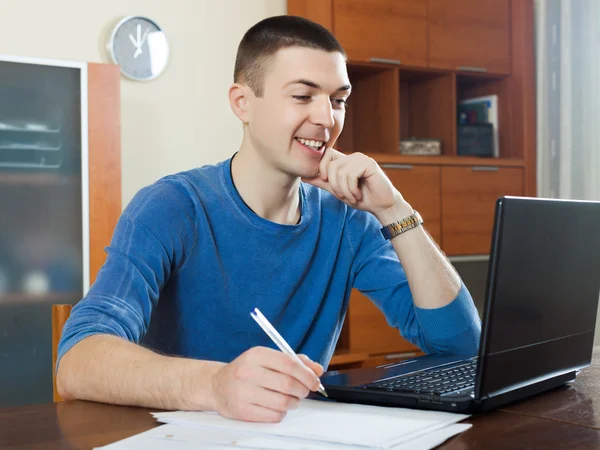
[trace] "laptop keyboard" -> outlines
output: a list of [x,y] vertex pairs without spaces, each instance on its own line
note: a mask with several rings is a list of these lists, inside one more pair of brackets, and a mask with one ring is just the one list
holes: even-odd
[[458,365],[452,365],[428,369],[411,374],[396,377],[378,381],[365,385],[365,388],[384,390],[394,392],[407,392],[423,394],[441,395],[456,391],[461,391],[468,388],[474,388],[477,363],[476,358],[462,363]]

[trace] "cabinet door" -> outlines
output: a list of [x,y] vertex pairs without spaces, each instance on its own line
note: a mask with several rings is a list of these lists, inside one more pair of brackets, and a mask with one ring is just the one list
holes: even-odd
[[484,69],[494,73],[510,73],[510,0],[429,0],[429,66],[449,69],[468,68]]
[[439,244],[441,241],[441,206],[440,167],[436,166],[418,166],[395,164],[381,164],[381,166],[394,185],[412,207],[420,213],[424,221],[424,225],[427,230],[435,241]]
[[410,352],[419,351],[419,349],[411,344],[402,337],[397,329],[389,326],[383,314],[367,297],[363,295],[357,290],[353,290],[351,296],[348,314],[349,340],[349,350],[352,352],[366,352],[370,354],[380,354]]
[[491,238],[496,200],[503,195],[511,195],[518,196],[523,195],[523,168],[503,168],[484,166],[486,167],[443,167],[442,172],[442,248],[447,255],[467,255],[488,254],[490,250]]
[[334,33],[346,51],[350,60],[368,61],[373,58],[399,61],[403,64],[423,66],[427,65],[427,0],[333,0]]

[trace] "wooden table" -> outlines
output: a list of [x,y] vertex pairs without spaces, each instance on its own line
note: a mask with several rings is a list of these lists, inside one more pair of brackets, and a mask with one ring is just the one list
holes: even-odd
[[[584,370],[574,383],[494,412],[474,416],[466,420],[474,426],[466,432],[449,440],[439,448],[445,450],[484,449],[600,449],[600,347],[595,347],[592,366]],[[152,428],[158,425],[150,415],[148,409],[107,405],[80,401],[15,408],[0,409],[0,449],[6,450],[19,449],[49,450],[56,449],[87,449],[108,444]]]

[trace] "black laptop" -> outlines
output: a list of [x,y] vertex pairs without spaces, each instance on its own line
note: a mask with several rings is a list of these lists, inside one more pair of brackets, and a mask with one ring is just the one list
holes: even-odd
[[429,355],[379,367],[328,372],[323,375],[322,382],[330,398],[339,401],[470,413],[492,409],[559,386],[574,380],[579,371],[590,364],[600,291],[600,202],[561,200],[520,197],[501,197],[496,206],[481,337],[478,355],[472,357],[445,355]]

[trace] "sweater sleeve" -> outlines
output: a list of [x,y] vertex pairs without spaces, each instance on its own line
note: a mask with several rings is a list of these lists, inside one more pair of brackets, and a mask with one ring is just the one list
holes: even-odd
[[414,305],[411,291],[403,268],[390,242],[384,239],[380,231],[380,225],[371,214],[355,211],[349,222],[349,237],[355,251],[355,257],[353,265],[353,286],[364,294],[383,312],[389,325],[398,329],[403,337],[426,353],[476,354],[478,348],[481,331],[481,322],[469,291],[463,283],[455,299],[444,307],[432,309],[419,308]]
[[194,208],[184,182],[173,179],[164,179],[138,192],[120,217],[113,234],[110,245],[106,248],[107,258],[86,296],[75,306],[65,325],[58,347],[57,367],[63,355],[82,339],[95,334],[108,334],[118,336],[135,343],[139,343],[148,329],[152,312],[158,301],[161,290],[171,275],[177,272],[185,262],[184,256],[194,244],[195,229]]

